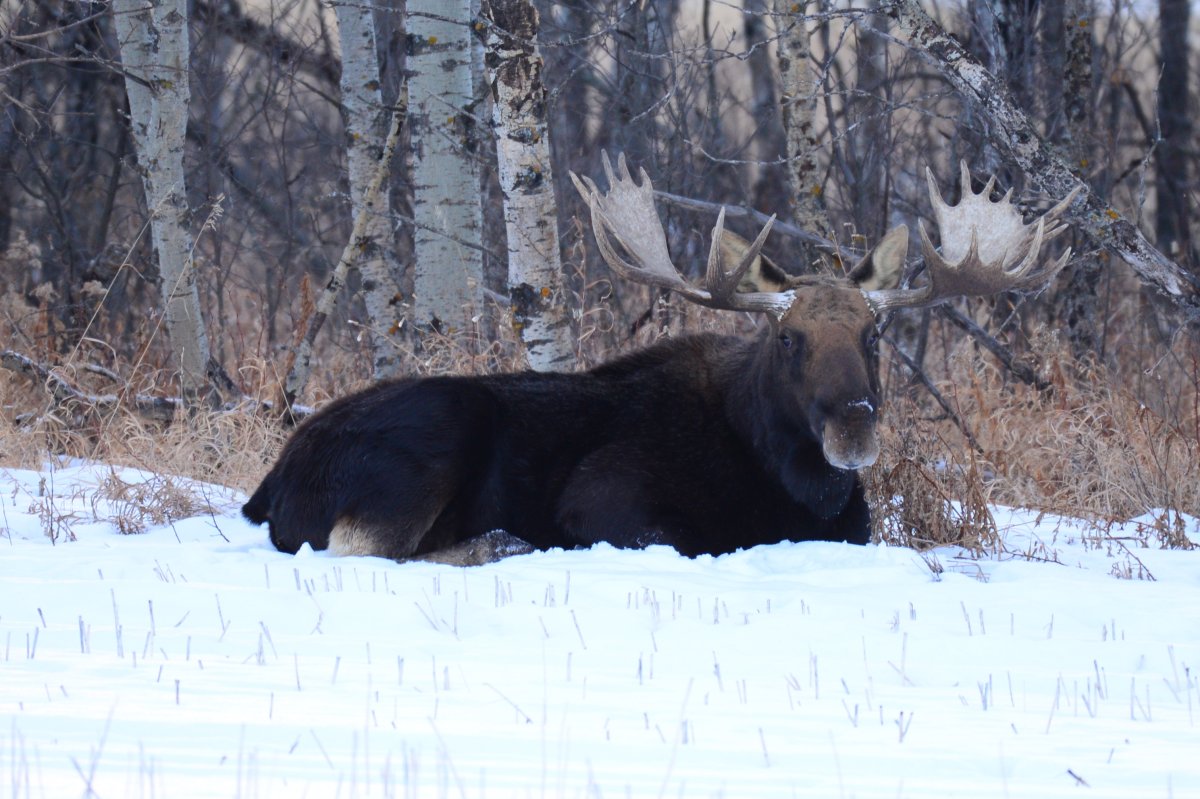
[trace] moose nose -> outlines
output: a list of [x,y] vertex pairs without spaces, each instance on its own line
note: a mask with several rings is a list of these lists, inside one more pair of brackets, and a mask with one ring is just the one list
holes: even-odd
[[877,407],[873,398],[864,397],[840,405],[835,413],[826,417],[822,433],[822,446],[827,461],[837,469],[853,470],[872,465],[879,455],[879,443],[875,428]]
[[853,400],[846,404],[843,410],[843,414],[847,420],[866,421],[870,420],[876,413],[876,403],[872,398],[864,397],[859,399]]

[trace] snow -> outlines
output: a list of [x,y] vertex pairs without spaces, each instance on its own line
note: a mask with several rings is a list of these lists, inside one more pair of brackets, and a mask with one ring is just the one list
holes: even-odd
[[[158,479],[147,473],[76,462],[0,474],[0,705],[8,718],[0,731],[0,796],[521,797],[1177,797],[1200,796],[1200,552],[1141,548],[1133,541],[1086,547],[1078,522],[995,507],[1010,552],[1029,552],[1037,559],[817,543],[783,544],[690,561],[665,548],[533,553],[475,569],[274,551],[262,530],[236,516],[241,497],[221,487],[184,484],[212,504],[212,512],[121,535],[117,522],[133,513],[128,503],[104,499],[98,488],[113,472],[129,483]],[[1136,533],[1137,520],[1112,531],[1114,541]],[[1155,579],[1117,579],[1112,572],[1150,575]]]

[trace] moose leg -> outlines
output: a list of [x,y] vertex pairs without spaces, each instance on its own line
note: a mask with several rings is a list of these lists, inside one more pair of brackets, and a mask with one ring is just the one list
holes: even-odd
[[503,530],[494,530],[448,547],[413,557],[408,560],[438,563],[459,566],[478,566],[498,561],[511,556],[531,553],[536,549],[526,541],[510,534]]
[[329,552],[340,555],[371,555],[400,560],[441,547],[452,541],[459,525],[451,508],[462,479],[462,467],[451,454],[382,446],[370,454],[354,477],[354,489],[343,494],[329,537]]
[[684,552],[682,531],[685,527],[682,516],[663,504],[655,491],[656,480],[651,469],[641,468],[654,461],[645,454],[627,445],[617,444],[600,449],[588,456],[575,468],[559,500],[556,518],[571,543],[583,546],[604,542],[623,548],[640,548],[657,544],[671,546]]
[[440,509],[435,502],[428,502],[417,508],[397,506],[393,518],[387,519],[373,514],[366,516],[355,516],[345,515],[338,518],[330,532],[328,548],[331,554],[342,556],[377,556],[400,560],[408,557],[418,550],[438,515]]

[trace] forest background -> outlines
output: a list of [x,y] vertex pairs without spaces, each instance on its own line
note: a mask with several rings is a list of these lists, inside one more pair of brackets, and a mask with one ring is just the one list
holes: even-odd
[[987,502],[1003,502],[1087,517],[1098,527],[1152,511],[1158,520],[1145,534],[1167,545],[1188,546],[1180,513],[1200,514],[1200,253],[1191,232],[1197,225],[1196,55],[1187,0],[806,3],[775,0],[640,0],[324,3],[314,0],[5,1],[0,6],[0,357],[0,462],[36,466],[52,451],[250,488],[263,474],[296,417],[325,400],[391,375],[586,367],[665,336],[706,329],[749,332],[759,320],[707,310],[613,277],[597,253],[568,173],[599,176],[601,152],[620,153],[653,176],[671,252],[686,275],[700,275],[716,211],[726,205],[730,228],[751,237],[771,213],[780,217],[765,253],[789,272],[842,269],[893,225],[931,219],[925,167],[955,200],[960,159],[1037,211],[1083,186],[1060,242],[1077,253],[1057,281],[1038,297],[1006,296],[896,314],[882,340],[888,446],[868,475],[881,539],[910,545],[996,543]]

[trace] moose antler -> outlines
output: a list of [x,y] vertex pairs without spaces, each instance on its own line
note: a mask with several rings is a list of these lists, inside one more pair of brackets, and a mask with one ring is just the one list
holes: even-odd
[[966,162],[960,164],[962,195],[958,205],[949,205],[942,198],[931,171],[926,169],[928,188],[942,242],[940,255],[935,249],[922,222],[919,229],[929,282],[917,289],[890,289],[865,292],[868,301],[877,313],[898,308],[930,306],[956,296],[984,296],[1010,290],[1033,291],[1043,287],[1069,262],[1070,248],[1056,261],[1039,265],[1042,244],[1067,230],[1057,219],[1079,194],[1078,188],[1034,222],[1025,224],[1017,207],[1011,201],[1011,188],[999,202],[989,199],[996,180],[993,175],[978,195],[971,190],[971,177]]
[[[609,185],[608,193],[601,193],[591,179],[570,173],[573,183],[590,208],[594,234],[602,257],[617,274],[628,280],[674,291],[692,302],[712,308],[768,313],[780,316],[789,308],[794,298],[794,292],[737,292],[737,286],[759,254],[776,217],[771,217],[731,271],[725,270],[720,245],[724,229],[724,208],[719,214],[713,229],[704,286],[696,286],[681,276],[671,261],[662,224],[655,209],[653,185],[644,168],[639,169],[640,185],[632,178],[623,153],[619,155],[616,176],[606,152],[602,152],[602,163]],[[614,238],[633,262],[626,261],[612,244]]]

